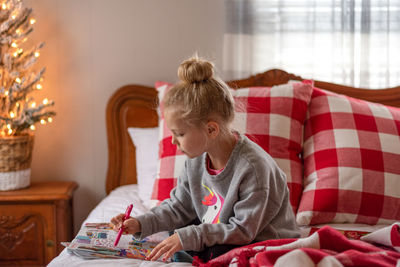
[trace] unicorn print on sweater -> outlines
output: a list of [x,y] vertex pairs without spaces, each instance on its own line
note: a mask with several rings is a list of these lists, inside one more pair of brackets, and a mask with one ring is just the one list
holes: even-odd
[[224,200],[215,190],[211,189],[205,185],[203,183],[203,187],[204,187],[208,190],[210,194],[204,197],[203,201],[202,199],[202,204],[208,206],[207,210],[203,217],[202,218],[202,223],[211,223],[213,224],[220,223],[219,218],[220,212],[222,208],[224,201]]

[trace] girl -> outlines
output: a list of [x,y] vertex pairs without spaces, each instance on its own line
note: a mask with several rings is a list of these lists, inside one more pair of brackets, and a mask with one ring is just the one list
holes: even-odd
[[178,75],[181,81],[172,87],[165,95],[162,101],[165,123],[172,133],[172,141],[188,158],[175,188],[171,191],[170,198],[144,215],[122,221],[124,213],[112,218],[111,223],[116,231],[123,225],[127,232],[141,238],[157,232],[174,230],[173,234],[155,247],[148,257],[149,260],[156,260],[163,255],[165,260],[181,250],[187,251],[191,256],[196,255],[205,261],[224,253],[234,247],[268,239],[293,238],[300,236],[298,230],[290,203],[285,174],[281,171],[273,159],[263,149],[243,135],[231,130],[230,125],[234,117],[234,101],[227,85],[214,75],[213,63],[194,57],[183,62],[178,69]]

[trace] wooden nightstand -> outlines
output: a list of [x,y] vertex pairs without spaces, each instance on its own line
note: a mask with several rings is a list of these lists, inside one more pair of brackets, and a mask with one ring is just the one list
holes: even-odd
[[62,241],[71,241],[73,237],[73,223],[72,198],[73,192],[77,187],[76,182],[33,182],[29,188],[12,191],[0,191],[0,266],[45,266],[56,256],[62,251],[63,247],[60,243]]

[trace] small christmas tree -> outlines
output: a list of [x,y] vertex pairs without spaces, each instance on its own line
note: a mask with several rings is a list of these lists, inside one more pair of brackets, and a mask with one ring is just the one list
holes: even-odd
[[38,71],[33,69],[44,43],[39,44],[35,47],[25,50],[24,45],[28,39],[28,35],[33,31],[33,25],[35,21],[32,17],[32,9],[25,7],[23,3],[19,0],[0,0],[0,108],[0,136],[15,136],[20,135],[35,129],[35,124],[39,123],[43,124],[51,122],[56,113],[52,111],[47,111],[47,107],[54,105],[54,101],[50,101],[46,98],[38,105],[30,94],[36,90],[41,90],[45,67]]

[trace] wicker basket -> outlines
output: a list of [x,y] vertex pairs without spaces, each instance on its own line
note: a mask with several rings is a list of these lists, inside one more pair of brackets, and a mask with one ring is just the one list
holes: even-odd
[[10,136],[0,137],[0,191],[13,190],[28,187],[30,184],[30,169],[34,139],[34,136],[29,134],[18,136]]

